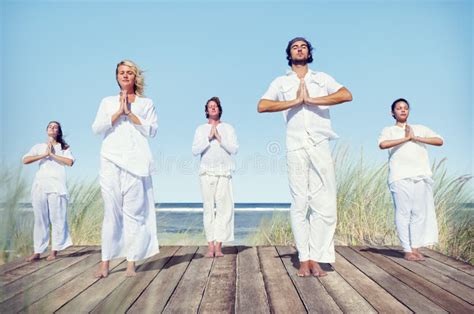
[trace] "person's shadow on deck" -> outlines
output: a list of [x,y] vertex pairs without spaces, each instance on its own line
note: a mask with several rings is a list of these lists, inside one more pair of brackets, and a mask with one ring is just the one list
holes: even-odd
[[364,252],[368,252],[376,254],[378,254],[391,257],[400,258],[404,258],[404,254],[403,251],[399,250],[391,249],[382,249],[370,247],[366,248],[359,249],[359,251]]

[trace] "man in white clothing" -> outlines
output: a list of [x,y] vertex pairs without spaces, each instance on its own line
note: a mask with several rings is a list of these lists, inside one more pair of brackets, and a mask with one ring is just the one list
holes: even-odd
[[196,129],[192,147],[192,154],[201,156],[200,173],[201,190],[203,199],[203,219],[205,232],[208,243],[208,248],[207,257],[219,257],[223,256],[222,249],[222,242],[234,241],[234,205],[231,180],[232,172],[235,167],[230,154],[236,154],[238,150],[238,144],[235,132],[231,125],[220,121],[222,110],[219,97],[213,97],[206,102],[205,111],[208,122],[200,126]]
[[300,266],[297,276],[326,276],[319,263],[330,263],[335,261],[334,242],[334,234],[337,220],[336,203],[336,186],[333,162],[330,151],[328,141],[337,138],[331,126],[328,107],[353,100],[349,90],[337,82],[329,75],[309,69],[308,64],[313,61],[311,43],[304,38],[296,37],[289,42],[286,49],[288,64],[292,68],[286,75],[276,78],[258,103],[258,112],[272,112],[283,111],[287,126],[286,144],[287,148],[287,161],[290,191],[292,196],[292,203],[290,213],[292,228],[299,256]]

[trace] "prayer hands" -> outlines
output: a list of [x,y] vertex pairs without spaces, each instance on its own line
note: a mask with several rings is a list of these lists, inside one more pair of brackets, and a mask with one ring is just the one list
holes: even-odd
[[120,105],[119,112],[126,115],[130,114],[129,104],[127,91],[126,90],[122,90],[120,94]]
[[413,141],[415,140],[415,136],[412,128],[407,124],[405,126],[405,138],[408,138],[409,140]]
[[304,79],[300,79],[300,84],[297,93],[297,104],[295,105],[300,105],[305,103],[309,104],[310,102],[310,98],[308,90],[305,83]]

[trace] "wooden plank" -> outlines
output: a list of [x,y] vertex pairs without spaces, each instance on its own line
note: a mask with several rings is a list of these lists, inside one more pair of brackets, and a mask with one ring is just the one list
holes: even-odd
[[85,255],[90,254],[90,250],[87,248],[82,248],[79,252],[73,253],[67,258],[62,258],[57,261],[53,263],[50,263],[39,269],[30,274],[24,276],[19,279],[12,282],[8,284],[4,285],[0,288],[0,302],[4,302],[19,293],[40,282],[45,280],[50,277],[58,273],[81,260]]
[[[127,261],[125,261],[105,278],[98,281],[62,307],[56,313],[88,313],[91,311],[111,293],[127,280],[132,281],[136,280],[136,278],[127,278],[125,275],[125,270],[127,265]],[[166,246],[160,248],[160,253],[148,259],[137,262],[137,271],[140,273],[142,265],[146,265],[154,261],[161,259],[167,260],[176,252],[177,247]]]
[[474,313],[474,307],[463,300],[446,291],[417,274],[412,272],[391,260],[385,256],[377,252],[377,249],[370,248],[352,248],[358,251],[358,253],[370,260],[385,271],[416,290],[443,308],[447,311],[457,313]]
[[348,247],[337,247],[336,251],[345,258],[352,264],[382,287],[411,310],[415,312],[446,313],[445,310],[424,296],[419,293],[414,289],[405,284],[389,274],[369,260]]
[[85,248],[83,246],[79,247],[73,246],[74,247],[69,247],[62,251],[58,252],[58,258],[51,261],[47,261],[45,257],[49,255],[49,253],[42,254],[41,260],[33,262],[26,262],[23,258],[23,261],[18,263],[12,263],[12,267],[10,264],[6,264],[4,271],[0,276],[0,283],[2,286],[10,283],[34,272],[48,265],[58,262],[62,258],[67,257],[71,257],[75,253]]
[[292,281],[287,272],[285,267],[278,254],[275,248],[270,246],[264,247],[257,247],[257,249],[269,302],[270,309],[272,313],[306,313],[305,307]]
[[237,248],[234,246],[223,248],[224,257],[220,257],[215,259],[203,297],[198,311],[201,313],[232,313],[235,308],[235,297],[236,275],[236,264]]
[[343,257],[339,253],[336,256],[336,262],[332,264],[335,270],[361,295],[366,299],[377,312],[382,313],[412,313],[410,310],[375,282],[368,277]]
[[0,304],[0,313],[5,313],[6,311],[17,312],[34,302],[35,302],[50,292],[56,289],[82,272],[86,268],[97,263],[99,260],[99,253],[95,253],[93,254],[83,255],[76,263],[70,266],[50,277],[20,292],[20,293]]
[[434,259],[430,257],[426,257],[426,259],[423,264],[445,275],[450,278],[459,282],[471,288],[474,288],[474,277],[462,271],[445,264]]
[[393,261],[408,269],[417,274],[448,291],[466,301],[471,304],[474,304],[474,290],[434,270],[423,264],[426,262],[416,262],[408,261],[403,258],[403,252],[399,252],[391,249],[383,248],[385,249],[377,249],[378,254],[382,254]]
[[466,273],[472,276],[474,276],[474,267],[471,265],[467,263],[460,261],[448,256],[442,254],[436,251],[429,249],[425,248],[421,248],[421,252],[426,256],[436,260],[457,269]]
[[203,258],[207,251],[207,247],[204,246],[199,248],[195,256],[191,262],[165,308],[163,313],[197,313],[199,308],[208,279],[214,260],[210,258]]
[[270,313],[270,309],[263,279],[263,275],[261,271],[256,247],[251,247],[237,246],[238,253],[237,258],[236,300],[235,313]]
[[[191,246],[184,246],[186,247],[181,247],[147,287],[143,289],[143,293],[136,295],[135,301],[127,312],[128,313],[161,313],[168,301],[174,290],[183,276],[192,258],[194,257],[198,247]],[[115,312],[123,312],[123,307],[117,308],[108,306],[102,309],[107,309],[108,312],[111,308]],[[128,295],[127,298],[127,302],[120,302],[128,305]],[[100,313],[99,307],[97,312]]]
[[[21,257],[2,265],[0,265],[0,278],[3,278],[2,276],[4,273],[12,271],[12,270],[20,268],[27,265],[32,264],[32,262],[28,262],[26,261],[26,257]],[[58,256],[64,257],[65,256],[73,252],[75,252],[79,250],[84,248],[84,246],[71,246],[67,248],[58,252]],[[40,255],[40,261],[36,262],[37,263],[46,258],[49,254],[49,252],[45,252]],[[50,261],[53,262],[55,261]]]
[[[36,302],[25,308],[23,312],[30,313],[50,313],[54,312],[75,297],[101,279],[99,279],[94,276],[93,275],[97,269],[97,265],[100,261],[100,254],[97,259],[97,263],[87,268],[80,274],[57,289],[48,294]],[[110,261],[110,270],[113,272],[124,260],[123,258]]]
[[296,274],[298,270],[298,259],[296,250],[292,247],[288,246],[277,246],[276,248],[283,263],[308,312],[313,313],[342,313],[341,309],[334,300],[321,283],[316,277],[298,277]]

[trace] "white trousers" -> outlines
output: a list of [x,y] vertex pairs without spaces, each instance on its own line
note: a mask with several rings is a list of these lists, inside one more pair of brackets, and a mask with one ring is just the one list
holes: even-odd
[[438,242],[438,229],[433,197],[432,186],[432,181],[430,178],[420,179],[410,179],[397,180],[389,185],[392,194],[395,210],[395,222],[400,242],[405,252],[411,252],[412,248],[419,248],[427,245],[431,245]]
[[106,159],[102,158],[101,162],[100,179],[101,190],[104,203],[104,217],[102,229],[102,260],[107,261],[119,257],[125,257],[129,261],[135,261],[147,258],[158,253],[159,249],[156,232],[156,218],[155,214],[153,190],[151,176],[145,177],[136,176],[119,167]]
[[292,200],[290,212],[291,224],[300,261],[306,261],[310,259],[319,262],[330,263],[335,261],[334,240],[337,219],[336,202],[336,194],[337,190],[335,178],[334,166],[328,141],[324,141],[317,145],[293,151],[288,152],[287,157],[289,183]]
[[208,242],[216,241],[219,242],[229,242],[234,240],[234,206],[231,177],[223,176],[214,176],[204,174],[200,176],[201,189],[203,201],[203,221],[206,238]]
[[48,247],[50,236],[50,224],[51,226],[52,250],[58,251],[72,245],[72,241],[69,233],[67,221],[67,199],[66,195],[60,195],[56,193],[46,193],[41,190],[41,185],[36,185],[32,191],[32,203],[34,214],[34,253],[42,253],[46,251]]

